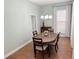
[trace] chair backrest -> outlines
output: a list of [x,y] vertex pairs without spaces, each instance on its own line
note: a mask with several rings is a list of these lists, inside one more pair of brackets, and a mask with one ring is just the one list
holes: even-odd
[[56,44],[57,44],[59,40],[60,32],[57,34],[56,40]]
[[34,49],[36,49],[36,46],[40,46],[42,49],[43,51],[43,45],[42,38],[34,38],[33,36],[33,41]]
[[38,34],[37,31],[33,31],[33,36],[36,36]]

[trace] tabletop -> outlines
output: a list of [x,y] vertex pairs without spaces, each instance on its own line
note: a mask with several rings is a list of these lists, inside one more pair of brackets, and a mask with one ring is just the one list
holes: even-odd
[[42,38],[42,40],[44,43],[48,43],[56,40],[54,39],[57,37],[57,33],[49,32],[48,35],[45,36],[44,33],[41,33],[34,37],[37,38]]

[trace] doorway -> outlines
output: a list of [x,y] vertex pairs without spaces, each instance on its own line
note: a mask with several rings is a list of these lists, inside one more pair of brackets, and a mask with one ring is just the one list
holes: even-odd
[[37,25],[36,16],[32,15],[31,17],[32,25],[32,31],[33,31],[37,30],[37,26],[36,23]]

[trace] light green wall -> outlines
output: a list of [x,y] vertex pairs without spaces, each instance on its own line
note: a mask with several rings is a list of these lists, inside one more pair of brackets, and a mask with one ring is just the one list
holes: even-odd
[[[4,33],[5,31],[4,35],[5,33],[4,38],[5,38],[4,41],[5,45],[4,43],[5,49],[4,53],[5,55],[15,49],[29,40],[31,40],[32,36],[32,28],[31,19],[30,15],[36,15],[38,20],[38,24],[37,23],[38,27],[39,27],[40,27],[40,23],[39,22],[40,22],[39,18],[40,12],[39,14],[40,8],[40,6],[34,4],[29,2],[30,1],[24,0],[6,0],[4,1],[5,5],[4,9],[5,7],[4,14],[5,12],[4,17],[4,24],[5,22],[4,27]],[[39,28],[38,29],[39,32]]]

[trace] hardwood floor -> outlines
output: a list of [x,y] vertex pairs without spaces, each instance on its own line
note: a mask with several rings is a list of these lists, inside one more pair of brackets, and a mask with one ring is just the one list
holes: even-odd
[[[46,54],[44,59],[72,59],[72,49],[70,47],[70,39],[66,37],[65,38],[63,37],[59,39],[59,48],[57,54],[54,49],[53,49],[51,53],[51,57],[49,58],[47,54]],[[30,43],[18,51],[12,55],[6,58],[7,59],[35,59],[34,56],[32,44],[32,42]],[[37,55],[36,59],[42,59],[42,57],[40,53],[38,54]]]

